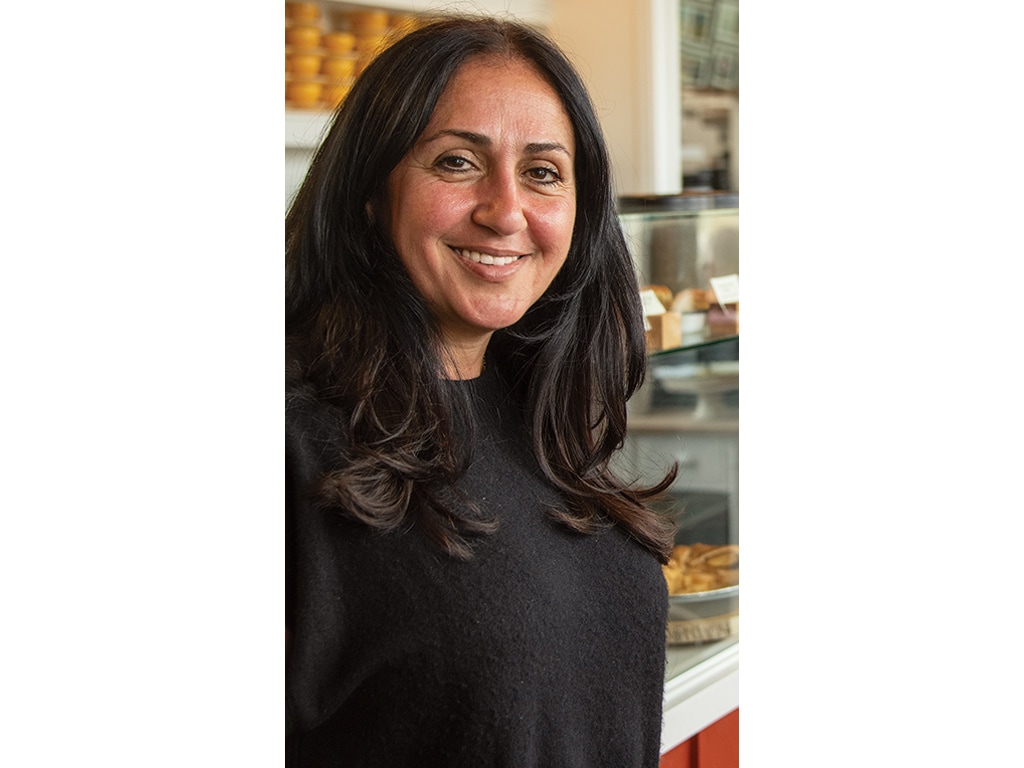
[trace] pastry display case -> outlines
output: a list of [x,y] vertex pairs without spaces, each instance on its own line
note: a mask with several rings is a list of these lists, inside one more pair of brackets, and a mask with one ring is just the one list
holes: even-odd
[[[697,710],[725,712],[736,705],[731,692],[722,706],[708,698],[735,687],[738,672],[739,548],[738,437],[739,411],[739,325],[738,194],[715,193],[620,198],[620,219],[638,273],[647,313],[649,362],[647,380],[629,402],[627,438],[617,459],[620,472],[648,485],[661,479],[674,462],[679,472],[659,503],[676,522],[676,545],[698,561],[717,557],[729,571],[728,582],[687,585],[682,592],[669,595],[668,662],[666,673],[666,739],[669,744],[691,726],[674,720]],[[665,570],[670,589],[678,574]]]

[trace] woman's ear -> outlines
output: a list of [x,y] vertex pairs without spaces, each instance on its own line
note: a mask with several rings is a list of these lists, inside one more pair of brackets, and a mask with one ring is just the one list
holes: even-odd
[[365,211],[367,216],[370,223],[376,223],[376,219],[374,207],[372,201],[368,201],[365,206]]

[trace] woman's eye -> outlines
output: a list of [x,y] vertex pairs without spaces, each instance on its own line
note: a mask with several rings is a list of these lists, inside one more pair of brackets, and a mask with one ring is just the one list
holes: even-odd
[[534,181],[544,184],[553,184],[558,182],[561,178],[556,170],[548,167],[541,166],[529,169],[526,174]]
[[463,157],[451,155],[443,157],[438,160],[437,164],[442,170],[457,171],[463,171],[468,170],[471,166],[470,161]]

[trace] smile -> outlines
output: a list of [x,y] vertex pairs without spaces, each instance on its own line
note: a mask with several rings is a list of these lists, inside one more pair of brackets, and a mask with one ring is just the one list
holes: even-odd
[[451,249],[468,261],[488,265],[502,266],[510,264],[518,260],[523,255],[511,256],[498,256],[491,254],[471,250],[456,248]]

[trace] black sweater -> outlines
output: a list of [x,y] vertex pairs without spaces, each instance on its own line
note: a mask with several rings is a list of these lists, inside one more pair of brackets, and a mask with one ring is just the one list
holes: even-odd
[[570,768],[654,768],[658,765],[665,655],[666,587],[656,558],[616,527],[594,535],[577,534],[552,521],[542,510],[557,498],[530,455],[522,429],[515,426],[500,377],[490,369],[479,379],[452,384],[469,388],[478,406],[474,460],[460,486],[500,521],[498,532],[475,540],[473,559],[465,563],[448,557],[415,529],[384,535],[343,519],[338,511],[318,511],[302,498],[331,461],[331,445],[340,440],[323,403],[297,393],[289,394],[287,414],[287,619],[292,635],[286,678],[287,749],[289,767],[342,766],[349,768]]

